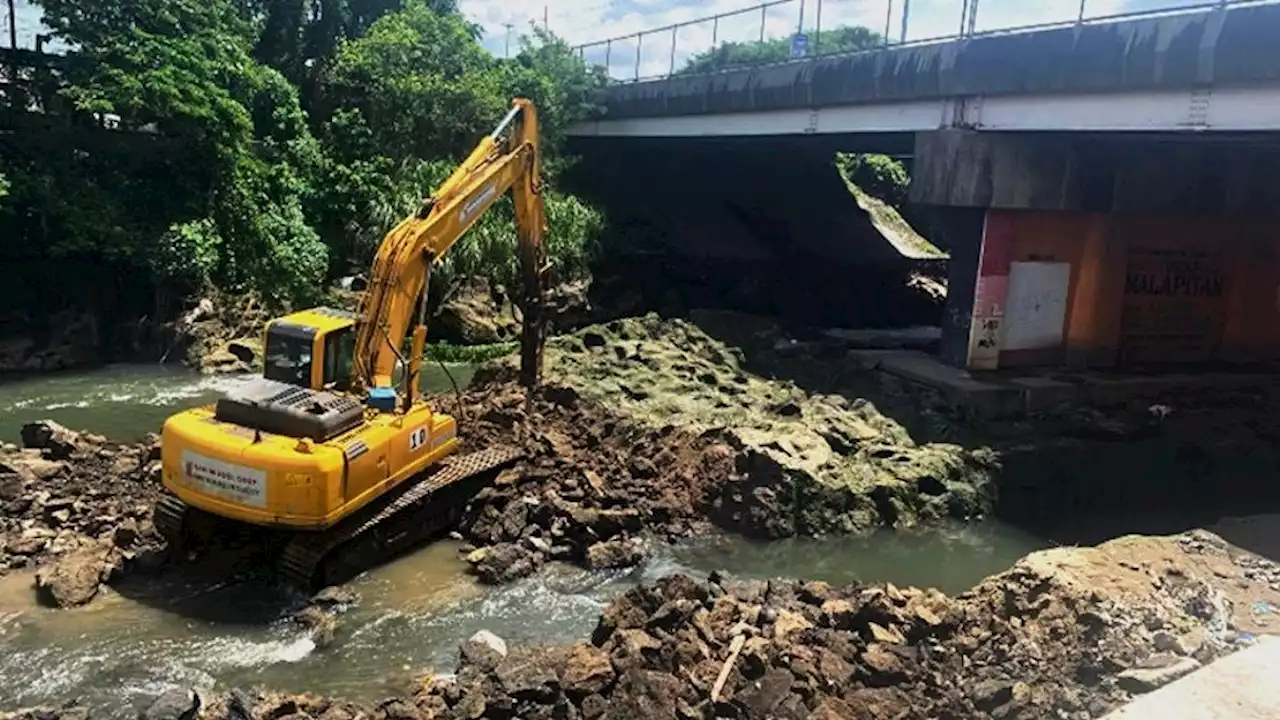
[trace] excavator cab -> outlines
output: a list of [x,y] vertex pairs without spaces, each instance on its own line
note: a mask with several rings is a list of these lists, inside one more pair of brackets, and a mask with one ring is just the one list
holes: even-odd
[[264,375],[266,379],[315,390],[346,391],[349,387],[355,352],[355,314],[329,308],[318,308],[294,313],[274,320],[266,328],[264,342]]

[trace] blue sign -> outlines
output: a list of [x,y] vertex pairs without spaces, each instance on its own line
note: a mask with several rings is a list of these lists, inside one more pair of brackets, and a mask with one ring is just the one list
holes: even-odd
[[796,33],[791,37],[790,54],[791,58],[803,57],[807,55],[807,35],[803,33]]

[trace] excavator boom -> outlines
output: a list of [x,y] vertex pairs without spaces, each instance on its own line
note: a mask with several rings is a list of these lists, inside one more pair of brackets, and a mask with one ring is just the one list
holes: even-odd
[[512,190],[525,291],[525,325],[522,340],[522,382],[529,387],[537,384],[542,347],[541,302],[545,255],[542,236],[545,221],[541,195],[537,116],[531,102],[519,98],[503,121],[476,148],[414,216],[405,219],[389,233],[377,252],[368,288],[361,305],[355,353],[357,361],[355,385],[375,392],[391,388],[401,340],[409,330],[417,305],[419,319],[401,401],[410,402],[421,366],[422,339],[416,335],[425,332],[425,289],[432,263],[443,256],[500,196]]

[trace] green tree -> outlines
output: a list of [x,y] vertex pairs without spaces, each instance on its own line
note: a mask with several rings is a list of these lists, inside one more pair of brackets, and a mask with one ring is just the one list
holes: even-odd
[[881,154],[865,154],[837,152],[835,161],[838,171],[845,180],[855,184],[871,195],[900,210],[906,204],[909,182],[909,177],[906,167],[895,158]]
[[[411,0],[402,11],[385,16],[372,24],[364,36],[342,44],[325,84],[326,100],[338,111],[347,111],[344,121],[349,127],[331,128],[334,132],[352,131],[367,137],[373,147],[391,159],[449,157],[458,158],[466,153],[495,120],[504,113],[510,100],[504,97],[503,77],[498,65],[477,41],[478,29],[456,14],[437,14],[424,2]],[[342,147],[351,140],[337,135],[331,140]]]
[[[185,242],[198,242],[211,280],[233,287],[257,286],[280,300],[307,295],[321,279],[327,250],[302,216],[301,205],[309,192],[308,177],[319,164],[319,149],[309,130],[294,88],[279,73],[252,60],[250,27],[227,0],[119,0],[110,4],[92,0],[41,0],[48,25],[90,60],[65,91],[83,112],[119,114],[125,127],[155,126],[163,135],[180,140],[195,160],[188,168],[186,182],[192,197],[186,217],[177,216],[162,236],[170,241],[167,252],[158,243],[139,255],[163,278],[171,264],[162,255]],[[81,251],[117,254],[124,246],[107,235]],[[100,215],[123,204],[108,188],[100,188],[103,199]]]
[[[692,74],[783,61],[790,57],[790,38],[777,38],[761,41],[737,42],[726,42],[689,58],[685,65],[677,74]],[[814,43],[811,52],[824,54],[868,50],[883,46],[885,42],[884,36],[863,26],[845,26],[817,33],[813,30],[806,31],[810,43]]]
[[[478,29],[454,13],[441,13],[420,0],[409,0],[401,11],[381,17],[362,37],[344,42],[322,90],[332,111],[320,134],[329,158],[321,185],[325,190],[314,211],[323,236],[346,267],[334,267],[333,275],[363,268],[381,236],[431,192],[509,108],[513,96],[533,99],[539,112],[545,176],[554,179],[567,126],[595,111],[594,92],[605,84],[604,73],[582,61],[563,40],[541,31],[522,39],[520,52],[510,60],[497,60],[478,44]],[[506,276],[514,257],[513,216],[505,203],[485,217],[446,258],[446,273]],[[580,272],[598,234],[599,215],[572,199],[548,192],[546,199],[566,221],[552,221],[555,243],[564,235],[565,244],[549,248],[569,274]]]

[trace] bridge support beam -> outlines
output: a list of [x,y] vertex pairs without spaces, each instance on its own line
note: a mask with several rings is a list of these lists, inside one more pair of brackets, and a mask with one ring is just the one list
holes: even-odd
[[1280,167],[1280,147],[1262,144],[1172,143],[1135,140],[992,136],[969,132],[943,131],[918,138],[912,189],[913,199],[935,205],[952,255],[948,305],[943,324],[943,360],[975,370],[1032,365],[1104,366],[1203,361],[1247,361],[1280,359],[1280,201],[1275,184],[1264,179]]

